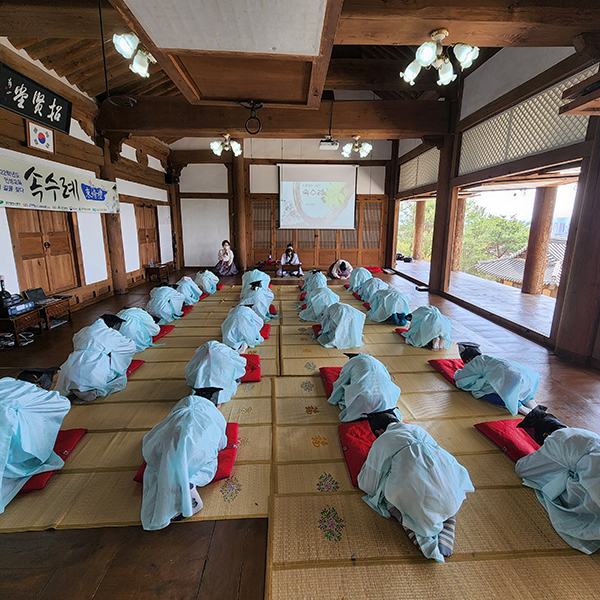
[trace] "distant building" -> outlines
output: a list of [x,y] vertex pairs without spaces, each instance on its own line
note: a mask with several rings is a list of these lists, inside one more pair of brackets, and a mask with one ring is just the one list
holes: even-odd
[[[527,250],[527,246],[512,254],[502,258],[478,262],[474,267],[479,271],[495,278],[500,282],[506,285],[518,287],[522,287]],[[552,237],[549,244],[546,270],[544,276],[542,293],[549,296],[556,297],[560,281],[566,246],[566,238],[558,237]]]
[[554,219],[551,233],[552,237],[567,238],[570,224],[570,217],[563,217],[561,218]]

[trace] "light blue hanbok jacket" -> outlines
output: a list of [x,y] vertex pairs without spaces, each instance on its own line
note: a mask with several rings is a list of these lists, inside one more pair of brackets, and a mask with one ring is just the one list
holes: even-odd
[[368,318],[375,322],[384,322],[396,313],[401,313],[408,314],[410,311],[408,299],[406,295],[395,289],[391,288],[380,290],[375,293],[370,304],[371,308],[367,313]]
[[273,301],[274,295],[272,291],[261,287],[255,290],[249,289],[241,294],[240,302],[237,304],[240,306],[251,306],[253,311],[265,322],[277,317],[277,315],[270,315],[269,308]]
[[142,526],[146,530],[158,530],[168,526],[172,518],[180,514],[187,518],[193,515],[190,491],[190,483],[196,486],[204,486],[213,480],[218,464],[218,452],[227,446],[226,429],[226,420],[213,403],[206,399],[195,395],[190,395],[179,401],[164,420],[158,424],[143,437],[142,453],[147,465],[144,473],[141,515]]
[[369,303],[373,300],[375,293],[381,290],[385,290],[389,289],[389,285],[381,279],[375,277],[368,280],[362,284],[358,290],[358,293],[361,298],[363,302],[367,302]]
[[263,320],[250,308],[243,306],[236,306],[230,310],[226,318],[221,325],[222,339],[224,343],[235,350],[239,350],[244,342],[251,348],[263,342],[264,338],[259,334],[264,324]]
[[60,368],[55,388],[61,395],[66,396],[72,393],[96,391],[98,396],[105,396],[125,388],[127,381],[126,372],[136,351],[136,343],[123,335],[118,331],[107,326],[101,317],[90,326],[85,327],[73,336],[74,350]]
[[540,374],[515,361],[497,358],[486,355],[478,355],[463,367],[455,372],[455,382],[458,388],[466,391],[470,391],[474,397],[481,398],[490,394],[497,394],[504,403],[505,407],[515,416],[518,412],[519,406],[533,399],[537,390],[540,380]]
[[340,297],[327,287],[319,287],[307,292],[304,302],[306,305],[306,309],[301,310],[299,314],[299,318],[305,321],[319,322],[325,309],[332,304],[339,303]]
[[185,378],[190,388],[202,388],[209,387],[222,388],[218,396],[218,404],[230,401],[232,396],[236,393],[239,384],[238,380],[245,375],[247,361],[230,347],[217,341],[209,341],[196,349],[195,354],[185,367]]
[[302,292],[307,293],[318,288],[325,287],[327,286],[327,277],[321,272],[314,273],[308,272],[305,276],[305,282],[301,289]]
[[132,307],[120,311],[117,316],[126,321],[120,325],[118,332],[136,343],[136,351],[140,352],[153,345],[152,338],[160,333],[160,326],[154,320],[150,314],[141,308]]
[[394,507],[402,514],[402,524],[415,532],[420,549],[425,556],[440,562],[446,562],[438,547],[438,535],[442,531],[444,522],[457,513],[468,492],[474,491],[468,472],[453,456],[439,446],[427,432],[417,425],[395,423],[388,426],[387,430],[374,441],[358,477],[358,487],[367,494],[362,499],[377,512],[386,518],[390,517],[390,508]]
[[150,295],[150,299],[145,308],[150,315],[155,316],[160,319],[159,325],[165,325],[176,319],[180,318],[183,315],[182,308],[185,301],[185,296],[169,286],[160,286],[151,290]]
[[365,314],[349,305],[341,303],[336,303],[327,307],[323,313],[321,320],[321,328],[317,340],[322,346],[330,348],[347,349],[363,346],[362,334],[366,316]]
[[269,285],[271,280],[270,276],[266,273],[257,269],[252,270],[247,272],[242,276],[242,287],[241,294],[251,289],[251,283],[257,281],[262,281],[262,288],[267,289]]
[[516,474],[522,478],[525,485],[533,488],[539,501],[547,511],[553,527],[563,540],[572,547],[587,554],[591,554],[600,548],[600,436],[593,432],[577,428],[563,428],[555,431],[545,439],[544,444],[536,451],[520,459],[516,464]]
[[216,293],[216,286],[219,282],[219,278],[213,273],[207,270],[206,271],[197,273],[194,280],[197,285],[203,293],[212,294]]
[[412,312],[412,319],[409,331],[401,333],[408,344],[418,347],[424,347],[435,338],[439,337],[445,340],[445,349],[451,348],[451,321],[440,312],[436,307],[430,306],[422,306]]
[[64,462],[53,450],[57,435],[63,420],[70,409],[71,403],[56,391],[47,391],[31,383],[7,377],[0,379],[0,514],[32,475],[62,468]]
[[[382,411],[395,408],[401,392],[400,388],[393,383],[389,373],[384,365],[379,360],[369,355],[361,354],[348,360],[341,370],[339,378],[334,383],[332,393],[328,400],[329,404],[338,405],[341,410],[340,417],[341,422],[348,422],[363,418],[365,414]],[[401,414],[397,410],[397,416],[401,419]]]
[[[185,305],[191,305],[197,303],[199,299],[202,294],[202,291],[198,285],[194,281],[189,278],[181,278],[177,283],[177,291],[185,296]],[[215,288],[216,291],[216,285]]]
[[350,276],[349,281],[349,292],[357,292],[360,287],[368,280],[373,278],[372,273],[363,267],[358,267],[353,270]]

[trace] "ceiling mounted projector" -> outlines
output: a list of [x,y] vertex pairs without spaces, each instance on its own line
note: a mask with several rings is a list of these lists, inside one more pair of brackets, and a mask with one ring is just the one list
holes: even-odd
[[319,150],[330,150],[335,151],[339,149],[339,140],[333,140],[331,135],[326,135],[319,143]]

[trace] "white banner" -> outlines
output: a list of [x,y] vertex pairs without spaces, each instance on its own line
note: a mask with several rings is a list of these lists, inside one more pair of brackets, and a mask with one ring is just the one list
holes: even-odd
[[29,162],[13,160],[0,156],[0,205],[9,208],[20,208],[66,211],[119,213],[119,199],[116,183],[78,174],[58,168],[39,164],[38,160]]

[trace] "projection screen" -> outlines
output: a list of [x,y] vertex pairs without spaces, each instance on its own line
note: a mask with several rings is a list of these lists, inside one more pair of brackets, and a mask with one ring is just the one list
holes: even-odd
[[355,229],[354,217],[355,211],[357,165],[331,165],[279,164],[280,218],[279,229]]

